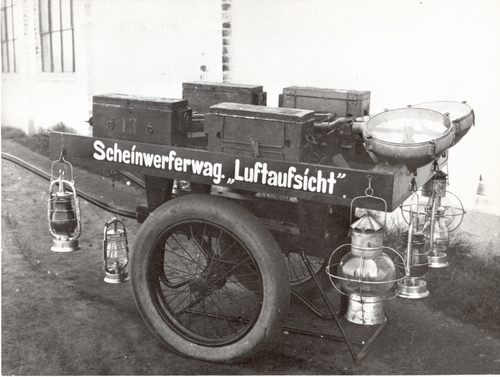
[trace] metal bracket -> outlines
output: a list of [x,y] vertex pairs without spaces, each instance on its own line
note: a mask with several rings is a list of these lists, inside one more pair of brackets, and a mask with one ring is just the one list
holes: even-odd
[[[310,275],[314,281],[329,312],[330,313],[324,313],[316,307],[308,300],[304,298],[292,289],[292,294],[303,303],[318,316],[323,319],[333,319],[341,333],[341,337],[333,336],[328,336],[329,339],[341,341],[345,341],[352,358],[356,365],[359,365],[368,352],[368,349],[388,323],[388,319],[381,324],[366,342],[357,340],[353,340],[349,338],[339,318],[331,304],[327,296],[325,291],[321,286],[315,274],[312,266],[303,249],[300,253],[301,258],[305,265]],[[355,351],[353,346],[354,344],[364,346],[359,352]],[[295,331],[300,333],[301,329],[287,328],[287,331]],[[315,335],[323,337],[325,335],[317,334],[313,334],[309,333],[304,335]]]
[[252,140],[251,138],[251,143],[253,155],[253,157],[259,157],[259,139],[257,138],[253,138]]

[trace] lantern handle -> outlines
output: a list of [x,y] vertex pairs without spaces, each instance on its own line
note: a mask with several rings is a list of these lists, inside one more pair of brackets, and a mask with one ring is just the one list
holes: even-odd
[[[61,164],[69,166],[69,170],[70,176],[68,181],[73,182],[73,168],[72,164],[68,161],[64,159],[65,151],[65,147],[61,145],[61,149],[59,159],[53,162],[51,166],[51,181],[55,179],[54,176],[54,166],[57,164]],[[64,174],[65,169],[60,169],[59,172],[59,178],[60,178],[65,175]]]
[[370,199],[374,199],[382,201],[384,204],[384,227],[386,226],[387,220],[387,210],[388,206],[386,201],[383,198],[374,196],[374,191],[371,185],[372,181],[374,177],[371,173],[367,175],[368,182],[368,186],[365,190],[365,196],[360,196],[356,197],[351,200],[350,209],[350,223],[352,223],[353,209],[353,204],[356,200],[370,198]]
[[109,228],[111,225],[115,225],[115,229],[117,229],[117,225],[120,224],[123,231],[125,236],[126,236],[126,229],[124,224],[123,221],[122,221],[115,217],[113,217],[110,221],[106,222],[104,228],[104,236],[106,236],[106,233]]
[[416,182],[415,175],[412,179],[411,184],[411,192],[416,193],[418,190],[417,184]]

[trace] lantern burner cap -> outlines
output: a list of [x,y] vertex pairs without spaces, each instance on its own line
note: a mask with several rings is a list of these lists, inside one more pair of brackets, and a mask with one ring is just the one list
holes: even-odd
[[53,242],[53,246],[51,247],[51,251],[58,252],[70,252],[80,250],[79,244],[78,243],[78,239],[54,239]]
[[107,271],[105,271],[105,276],[104,281],[108,283],[122,283],[126,282],[130,280],[130,277],[127,270],[125,270],[118,273],[110,273]]
[[429,255],[428,258],[429,263],[428,266],[432,268],[442,268],[447,267],[449,266],[447,254],[442,252],[438,252],[437,255]]
[[399,297],[413,299],[425,298],[425,297],[429,296],[429,292],[427,288],[427,283],[423,278],[413,277],[407,277],[402,281],[398,281],[397,285],[398,285],[396,292]]
[[[442,206],[440,206],[436,208],[436,216],[444,216],[445,212],[446,212],[446,208]],[[427,206],[425,209],[426,215],[431,216],[432,214],[432,208],[431,206]]]

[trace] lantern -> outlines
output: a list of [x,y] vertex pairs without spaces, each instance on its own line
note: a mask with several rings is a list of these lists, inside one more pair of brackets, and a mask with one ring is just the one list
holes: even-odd
[[[423,224],[422,230],[420,227],[414,227],[415,234],[420,231],[424,234],[426,249],[429,253],[428,258],[429,262],[428,267],[435,268],[440,268],[448,266],[447,256],[445,252],[449,243],[449,233],[456,229],[461,223],[465,214],[465,210],[459,198],[452,193],[447,191],[447,174],[440,170],[436,164],[434,169],[435,173],[433,177],[422,186],[421,193],[426,204],[419,205],[418,215],[419,224]],[[411,218],[413,213],[412,204],[401,206],[403,217],[407,223],[411,223],[404,214],[409,212]],[[420,240],[420,235],[416,237]]]
[[404,254],[405,278],[397,282],[397,288],[396,292],[399,297],[406,298],[415,299],[427,297],[429,293],[424,275],[427,273],[429,261],[428,257],[429,253],[425,246],[425,237],[423,232],[419,231],[418,220],[418,213],[413,213],[412,220],[408,231],[403,233],[403,240],[407,246]]
[[103,253],[105,276],[104,281],[108,283],[122,283],[129,280],[128,268],[129,256],[128,244],[126,231],[124,223],[116,218],[114,218],[106,223],[104,229]]
[[449,243],[449,233],[445,221],[445,207],[436,207],[436,202],[434,202],[434,206],[426,208],[426,222],[422,230],[426,239],[426,246],[429,251],[428,261],[429,259],[429,267],[434,268],[438,268],[447,267],[449,264],[447,260],[447,255],[445,252]]
[[386,318],[383,309],[383,302],[386,298],[386,294],[393,286],[396,276],[396,268],[393,261],[383,250],[384,227],[374,218],[367,214],[351,225],[351,251],[342,258],[338,267],[338,274],[343,290],[349,297],[347,311],[344,318],[354,323],[368,325],[376,325],[385,322]]
[[[444,211],[443,218],[449,233],[458,228],[462,222],[466,212],[460,199],[453,193],[447,190],[448,180],[448,175],[439,169],[436,164],[434,176],[422,186],[420,192],[422,199],[418,209],[419,219],[419,225],[422,226],[429,220],[428,208],[432,207],[434,200],[436,203],[436,208],[442,207]],[[404,204],[401,207],[403,217],[408,225],[411,220],[411,215],[413,209],[411,204]],[[415,231],[422,229],[414,227]]]
[[449,235],[444,216],[447,209],[441,205],[442,198],[446,196],[446,188],[447,176],[443,171],[438,171],[436,166],[436,173],[422,188],[422,194],[429,198],[424,211],[425,215],[425,223],[422,230],[426,239],[426,247],[429,252],[429,267],[435,268],[448,266],[447,257],[445,252],[448,245]]
[[436,168],[436,172],[434,176],[422,186],[421,192],[423,197],[427,197],[427,204],[422,212],[425,216],[426,220],[428,220],[427,208],[432,207],[434,200],[436,203],[436,208],[442,207],[443,212],[444,222],[449,233],[457,228],[461,223],[465,214],[465,210],[461,201],[455,194],[447,190],[448,180],[448,175],[442,171]]
[[[78,239],[81,233],[81,223],[79,202],[73,180],[72,165],[63,159],[62,154],[58,161],[53,162],[51,172],[51,182],[49,188],[48,211],[49,229],[54,237],[53,244],[51,250],[57,252],[67,252],[79,250]],[[52,179],[54,168],[58,164],[62,164],[62,168],[59,171],[59,177],[56,179]],[[69,180],[64,179],[65,171],[69,168],[70,176]]]

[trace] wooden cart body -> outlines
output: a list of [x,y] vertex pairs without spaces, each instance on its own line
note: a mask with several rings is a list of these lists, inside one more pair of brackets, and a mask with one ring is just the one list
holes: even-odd
[[[255,192],[349,206],[353,198],[364,195],[369,183],[370,175],[373,194],[385,200],[388,205],[388,211],[392,212],[412,194],[412,181],[414,177],[419,188],[434,175],[435,165],[431,163],[412,172],[404,165],[391,166],[386,164],[360,165],[351,168],[320,165],[300,162],[283,161],[228,154],[226,153],[121,140],[98,137],[92,137],[56,132],[51,132],[50,139],[50,158],[58,158],[63,147],[67,159],[76,165],[97,165],[107,168],[163,178],[184,180],[202,184],[219,186]],[[366,202],[366,208],[381,209],[373,204]],[[447,157],[439,159],[440,166],[446,163]]]

